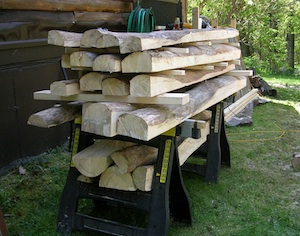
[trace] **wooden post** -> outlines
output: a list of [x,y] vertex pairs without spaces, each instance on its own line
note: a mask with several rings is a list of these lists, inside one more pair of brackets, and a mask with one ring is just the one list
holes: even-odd
[[1,210],[1,207],[0,209],[0,235],[3,236],[8,236],[8,234],[4,220],[4,218],[3,214]]
[[212,20],[212,27],[214,28],[218,28],[218,20],[219,19],[215,18],[213,19]]
[[230,26],[231,24],[231,28],[235,28],[236,30],[236,20],[237,19],[233,18],[231,20]]
[[196,7],[192,9],[192,28],[195,29],[200,29],[202,25],[202,22],[199,17],[199,9],[200,8]]

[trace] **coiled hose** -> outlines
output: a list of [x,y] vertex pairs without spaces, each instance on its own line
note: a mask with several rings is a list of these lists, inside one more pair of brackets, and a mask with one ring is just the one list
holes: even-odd
[[127,32],[141,32],[139,33],[146,32],[150,32],[154,30],[155,28],[155,21],[154,14],[151,7],[149,9],[145,9],[140,6],[139,0],[137,1],[137,5],[135,8],[130,14],[128,21],[127,30]]

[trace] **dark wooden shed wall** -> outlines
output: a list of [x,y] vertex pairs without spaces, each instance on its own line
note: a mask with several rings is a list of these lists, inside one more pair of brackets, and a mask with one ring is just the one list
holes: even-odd
[[[35,112],[54,106],[55,102],[45,101],[37,101],[33,99],[33,92],[45,89],[49,89],[50,84],[54,81],[64,79],[60,66],[60,59],[65,49],[59,47],[48,45],[46,36],[48,31],[52,29],[57,29],[79,31],[97,27],[90,23],[78,25],[73,20],[73,14],[70,12],[53,12],[0,10],[0,97],[1,101],[0,110],[0,169],[16,160],[19,160],[25,157],[37,155],[51,148],[66,142],[68,138],[70,130],[70,123],[54,128],[47,129],[31,126],[27,124],[28,117]],[[155,15],[157,25],[163,25],[173,22],[175,18],[181,15],[181,5],[151,0],[142,2],[142,7],[147,8],[152,7]],[[73,71],[67,71],[69,78],[76,76]]]

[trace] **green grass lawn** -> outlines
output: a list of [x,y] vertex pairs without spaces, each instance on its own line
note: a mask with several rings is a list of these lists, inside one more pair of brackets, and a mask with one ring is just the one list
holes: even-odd
[[[266,98],[270,101],[253,109],[252,126],[226,127],[226,132],[229,140],[231,151],[231,168],[222,168],[220,173],[219,182],[215,184],[206,184],[201,177],[184,172],[183,177],[191,199],[193,222],[191,226],[185,226],[172,221],[169,228],[169,236],[183,235],[188,236],[210,235],[215,236],[241,235],[296,236],[300,234],[300,173],[293,170],[291,166],[292,153],[300,153],[300,79],[261,75],[278,93],[278,97]],[[26,175],[20,175],[17,167],[5,175],[0,177],[0,205],[5,216],[5,220],[10,236],[46,236],[56,235],[56,223],[61,193],[67,176],[70,154],[64,147],[58,147],[33,159],[22,166],[26,169]],[[83,232],[75,232],[74,235],[97,235]]]

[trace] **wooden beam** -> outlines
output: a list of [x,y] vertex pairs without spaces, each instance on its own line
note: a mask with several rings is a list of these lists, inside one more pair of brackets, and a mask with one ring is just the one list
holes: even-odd
[[202,27],[202,22],[199,17],[199,7],[195,7],[193,8],[192,9],[192,28],[195,29],[201,29]]
[[95,59],[98,55],[99,54],[88,51],[79,51],[72,53],[70,56],[70,66],[73,67],[83,67],[92,69],[93,65],[93,63]]
[[137,188],[138,189],[142,191],[151,191],[152,189],[152,182],[154,171],[154,165],[144,165],[136,168],[132,173],[133,182]]
[[107,48],[114,47],[119,47],[121,41],[126,37],[127,37],[127,33],[113,32],[107,30],[102,28],[99,28],[95,29],[91,29],[84,32],[81,41],[81,46],[84,47]]
[[82,33],[69,32],[60,30],[50,30],[48,33],[48,44],[65,47],[80,47],[80,42],[82,37]]
[[66,68],[70,69],[71,68],[70,61],[70,55],[68,54],[63,54],[62,57],[61,62],[61,66],[62,68]]
[[185,30],[173,31],[175,30],[160,31],[156,31],[149,33],[137,33],[132,35],[128,34],[128,37],[122,39],[120,46],[120,53],[124,54],[125,53],[135,52],[142,51],[159,48],[163,46],[168,46],[177,44],[194,42],[228,38],[237,37],[239,33],[236,29],[214,29],[210,30],[204,29],[183,29]]
[[190,54],[178,54],[167,51],[155,51],[151,50],[142,52],[135,52],[129,55],[123,59],[122,64],[122,72],[125,73],[156,72],[167,70],[199,65],[214,63],[224,61],[239,59],[241,55],[241,51],[237,48],[226,45],[213,45],[211,46],[189,47],[190,51]]
[[81,116],[81,105],[75,104],[68,104],[70,105],[66,105],[60,106],[62,105],[52,107],[38,112],[31,115],[28,119],[27,124],[38,127],[45,128],[49,128],[54,127],[73,120],[76,118]]
[[136,145],[135,143],[115,140],[100,140],[92,145],[84,149],[72,157],[72,161],[75,166],[80,173],[88,177],[97,177],[113,163],[112,159],[110,158],[110,154],[118,150],[131,146]]
[[178,125],[183,121],[195,115],[217,103],[240,90],[241,89],[246,86],[247,78],[243,77],[237,78],[229,76],[219,76],[219,77],[202,82],[187,92],[190,97],[190,102],[184,106],[168,105],[152,107],[150,106],[132,111],[122,115],[118,118],[117,132],[118,134],[131,137],[138,139],[147,141]]
[[131,173],[126,173],[122,174],[119,170],[119,168],[115,165],[112,166],[108,168],[101,174],[99,182],[99,187],[111,188],[120,190],[129,191],[136,191],[136,186],[134,185]]
[[104,136],[108,137],[112,137],[117,135],[117,120],[120,115],[138,108],[130,104],[124,103],[101,102],[99,103],[87,103],[83,104],[82,115],[82,125],[81,127],[82,131]]
[[133,171],[139,166],[145,165],[154,164],[157,158],[158,152],[158,148],[153,147],[145,145],[137,145],[130,147],[114,152],[110,155],[114,162],[119,168],[120,173],[129,173]]
[[102,94],[105,95],[124,96],[126,96],[130,94],[130,82],[129,82],[132,77],[129,77],[123,76],[121,77],[113,77],[107,78],[102,81]]
[[[112,75],[107,73],[93,72],[89,72],[81,77],[79,81],[80,83],[80,90],[85,91],[101,91],[102,89],[102,83],[103,79],[111,77]],[[114,76],[119,76],[116,74],[114,74]]]
[[55,0],[43,0],[42,2],[37,0],[25,0],[27,1],[19,0],[1,0],[0,9],[28,10],[34,10],[41,11],[41,10],[48,11],[66,11],[64,12],[73,11],[85,11],[98,12],[96,11],[103,12],[131,12],[132,6],[130,2],[125,0],[126,1],[116,1],[96,0],[85,0],[84,2],[80,0],[65,1]]
[[119,54],[104,54],[96,57],[93,62],[93,66],[92,67],[93,71],[110,72],[110,73],[117,72],[121,72],[121,61],[125,57]]
[[150,97],[155,96],[191,85],[217,76],[225,73],[236,68],[233,64],[226,67],[215,67],[213,71],[204,70],[200,71],[196,71],[188,70],[185,71],[185,75],[174,75],[170,76],[163,74],[159,73],[151,74],[140,74],[134,77],[130,81],[130,92],[131,96],[139,96],[144,97],[142,96]]
[[97,93],[81,93],[76,95],[66,96],[60,96],[51,94],[51,90],[44,90],[40,91],[36,91],[33,95],[35,100],[43,100],[66,101],[73,101],[96,102],[123,102],[127,103],[148,104],[178,104],[182,105],[187,103],[189,100],[189,95],[180,93],[167,93],[153,97],[144,97],[122,96],[116,96],[104,95]]
[[59,96],[69,96],[73,95],[78,94],[81,92],[79,86],[79,81],[77,80],[63,80],[59,81],[56,81],[52,83],[51,82],[50,88],[51,94]]
[[113,32],[99,28],[85,31],[82,36],[81,45],[83,47],[90,47],[103,48],[120,46],[120,53],[123,54],[134,52],[160,48],[164,46],[169,46],[177,44],[194,42],[211,40],[218,39],[223,39],[230,38],[238,36],[239,32],[235,29],[214,29],[210,30],[202,29],[186,29],[178,31],[155,31],[148,33],[131,33]]

